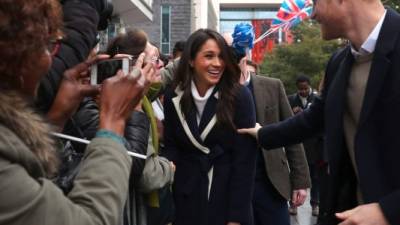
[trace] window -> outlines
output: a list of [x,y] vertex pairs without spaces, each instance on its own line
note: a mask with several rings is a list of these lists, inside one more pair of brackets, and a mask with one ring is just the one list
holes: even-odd
[[161,8],[161,38],[160,42],[161,46],[161,52],[164,54],[170,54],[170,46],[171,22],[170,18],[171,14],[171,6],[167,5],[162,5]]

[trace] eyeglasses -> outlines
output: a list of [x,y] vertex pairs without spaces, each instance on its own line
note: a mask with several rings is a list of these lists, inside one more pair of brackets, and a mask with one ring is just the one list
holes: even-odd
[[[157,66],[157,67],[161,67],[164,65],[160,63],[162,62],[162,61],[159,56],[154,56],[156,55],[149,57],[145,57],[144,64],[144,65],[149,62],[150,62]],[[132,55],[132,64],[133,66],[136,62],[139,56],[140,55]]]
[[157,68],[160,68],[164,66],[165,65],[161,62],[163,62],[160,58],[159,56],[153,55],[154,56],[146,57],[148,59],[145,59],[145,61],[153,63]]
[[150,59],[150,61],[156,65],[160,65],[159,64],[161,61],[159,57],[157,56],[152,56]]
[[62,39],[60,36],[59,38],[53,39],[50,40],[47,46],[47,50],[48,50],[51,56],[55,56],[58,52],[60,48]]

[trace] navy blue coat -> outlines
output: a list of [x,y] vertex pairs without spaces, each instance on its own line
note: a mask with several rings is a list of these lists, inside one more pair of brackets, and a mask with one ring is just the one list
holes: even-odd
[[[177,89],[167,91],[164,100],[164,111],[165,115],[164,128],[165,148],[164,152],[168,158],[176,164],[176,170],[173,187],[174,197],[176,208],[176,214],[175,225],[224,225],[230,221],[245,224],[252,224],[251,203],[255,172],[256,144],[255,140],[247,135],[239,135],[235,130],[223,128],[217,124],[215,114],[218,94],[213,93],[207,101],[199,126],[197,124],[195,108],[185,120],[180,108],[180,100],[183,92]],[[251,127],[255,125],[255,112],[253,100],[250,92],[245,87],[241,87],[237,95],[234,116],[234,122],[237,128]]]
[[[356,164],[359,176],[359,181],[364,203],[378,202],[391,225],[400,225],[400,172],[399,168],[400,158],[400,21],[400,15],[388,8],[377,42],[372,62],[371,68],[354,143]],[[330,171],[328,196],[326,196],[328,205],[328,216],[323,224],[334,224],[338,223],[334,216],[335,212],[351,208],[356,205],[356,191],[357,181],[349,157],[344,138],[343,121],[343,114],[346,102],[346,94],[348,79],[354,59],[348,46],[331,58],[327,68],[324,89],[321,96],[316,98],[310,108],[292,118],[280,123],[262,128],[259,132],[260,144],[265,148],[273,148],[284,144],[297,143],[322,131],[326,133],[326,148],[329,155]]]

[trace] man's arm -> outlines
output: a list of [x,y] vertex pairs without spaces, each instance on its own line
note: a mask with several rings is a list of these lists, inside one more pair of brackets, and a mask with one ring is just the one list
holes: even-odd
[[304,139],[309,138],[315,135],[323,130],[324,120],[324,99],[321,97],[317,97],[312,105],[306,110],[296,115],[281,122],[269,125],[262,128],[258,130],[258,139],[259,143],[263,148],[267,149],[271,149],[280,147],[288,145],[296,144],[302,142]]
[[242,133],[246,132],[256,136],[261,146],[266,149],[270,149],[298,143],[302,142],[304,139],[309,138],[323,131],[324,127],[324,116],[325,100],[328,92],[329,86],[341,61],[343,55],[347,53],[347,48],[344,48],[334,53],[330,59],[327,66],[321,95],[315,97],[313,102],[309,108],[284,121],[264,127],[260,129],[257,128],[242,130]]

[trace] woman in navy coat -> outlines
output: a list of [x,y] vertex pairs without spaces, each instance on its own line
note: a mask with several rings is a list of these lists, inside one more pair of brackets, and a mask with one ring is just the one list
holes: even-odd
[[234,129],[255,126],[255,113],[253,101],[251,94],[245,87],[239,85],[240,69],[234,60],[229,48],[221,35],[214,31],[206,29],[200,29],[190,36],[180,61],[171,89],[166,92],[164,101],[165,121],[165,155],[176,164],[176,170],[173,188],[176,210],[175,225],[234,225],[238,224],[245,225],[252,224],[251,207],[251,202],[255,170],[256,142],[249,136],[238,134]]

